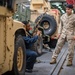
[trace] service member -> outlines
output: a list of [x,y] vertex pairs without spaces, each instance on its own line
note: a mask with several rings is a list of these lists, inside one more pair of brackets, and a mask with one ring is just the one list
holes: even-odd
[[39,31],[37,31],[36,35],[33,37],[32,38],[29,32],[30,28],[30,25],[28,21],[23,21],[22,24],[23,22],[26,33],[26,36],[23,36],[24,41],[25,39],[26,51],[26,72],[32,72],[34,65],[36,61],[36,59],[38,55],[35,51],[31,50],[32,45],[38,40],[38,36],[39,36],[41,32]]
[[75,14],[72,13],[73,7],[73,5],[69,4],[67,4],[66,7],[66,13],[61,16],[61,22],[60,31],[58,36],[59,38],[55,49],[52,56],[52,60],[51,60],[50,64],[55,64],[56,63],[56,59],[61,50],[63,46],[66,41],[68,42],[68,49],[69,47],[68,51],[68,55],[67,66],[72,66],[72,64],[74,53],[74,45],[75,37],[74,33],[75,21]]

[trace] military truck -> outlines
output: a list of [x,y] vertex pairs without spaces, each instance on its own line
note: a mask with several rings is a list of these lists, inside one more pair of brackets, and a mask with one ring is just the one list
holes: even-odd
[[51,47],[55,47],[57,41],[58,29],[60,22],[60,13],[58,9],[51,9],[51,6],[49,2],[47,1],[49,0],[31,0],[30,6],[31,12],[31,21],[35,22],[37,25],[38,20],[40,22],[38,24],[44,28],[44,34],[47,35],[44,41],[49,43],[50,47],[53,46]]
[[26,51],[24,41],[22,37],[23,36],[25,36],[25,29],[23,28],[23,24],[20,22],[12,19],[12,15],[13,15],[16,9],[16,5],[15,1],[17,0],[0,0],[0,75],[1,75],[8,71],[12,72],[13,75],[25,75],[26,58],[25,53],[25,49]]

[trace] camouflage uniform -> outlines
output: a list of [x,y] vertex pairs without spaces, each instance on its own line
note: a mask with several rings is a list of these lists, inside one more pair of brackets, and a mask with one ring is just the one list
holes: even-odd
[[59,34],[61,34],[59,39],[58,40],[55,50],[54,50],[52,58],[57,58],[57,57],[60,52],[62,48],[65,43],[66,40],[68,43],[68,49],[69,47],[68,56],[68,60],[72,60],[74,55],[74,42],[73,38],[74,34],[75,22],[75,14],[71,14],[69,17],[66,12],[65,14],[61,16],[61,23],[60,27]]

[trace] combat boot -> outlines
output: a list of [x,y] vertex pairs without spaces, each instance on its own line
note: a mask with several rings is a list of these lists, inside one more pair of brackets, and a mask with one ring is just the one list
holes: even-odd
[[56,58],[52,58],[52,61],[51,59],[50,64],[55,64],[56,62]]
[[72,61],[70,60],[67,61],[67,66],[72,66]]

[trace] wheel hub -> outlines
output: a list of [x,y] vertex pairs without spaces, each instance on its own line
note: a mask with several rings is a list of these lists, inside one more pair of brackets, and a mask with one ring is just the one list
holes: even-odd
[[23,63],[23,52],[21,47],[18,48],[17,60],[17,66],[19,71],[21,71]]
[[50,25],[49,24],[48,22],[44,22],[43,24],[43,28],[46,29],[48,29]]

